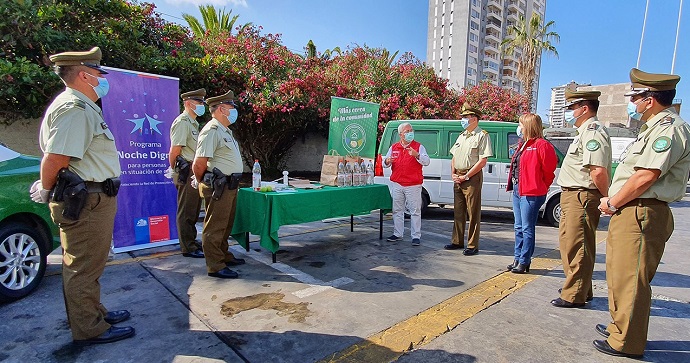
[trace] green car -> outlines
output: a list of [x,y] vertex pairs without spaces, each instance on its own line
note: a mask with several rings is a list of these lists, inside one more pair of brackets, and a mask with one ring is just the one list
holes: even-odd
[[53,224],[47,205],[33,202],[29,195],[29,188],[39,177],[40,158],[22,155],[0,144],[0,301],[5,302],[19,299],[31,293],[39,284],[45,273],[47,262],[47,255],[60,245],[57,225]]

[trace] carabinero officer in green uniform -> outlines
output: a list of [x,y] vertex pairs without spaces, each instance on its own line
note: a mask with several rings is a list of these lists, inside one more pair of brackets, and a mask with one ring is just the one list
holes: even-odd
[[196,223],[200,214],[201,199],[198,191],[191,184],[197,183],[191,170],[192,163],[195,155],[199,133],[199,124],[196,119],[206,112],[204,98],[206,94],[205,88],[180,94],[183,101],[184,110],[172,123],[170,133],[171,145],[169,155],[170,166],[166,172],[166,177],[172,178],[177,190],[177,207],[176,222],[180,247],[183,257],[204,258],[202,246],[196,239],[197,234]]
[[634,68],[630,72],[632,90],[625,96],[632,96],[628,105],[628,112],[631,118],[643,121],[638,137],[625,151],[614,175],[608,197],[602,198],[599,208],[603,213],[612,215],[607,238],[606,261],[606,274],[609,296],[609,310],[612,321],[607,325],[599,324],[594,328],[607,339],[593,341],[596,350],[611,355],[638,358],[643,355],[646,343],[651,303],[651,283],[662,257],[666,243],[674,230],[673,215],[668,203],[682,199],[685,195],[690,167],[690,127],[677,113],[672,104],[680,77],[676,75],[646,73]]
[[206,204],[206,212],[202,234],[202,241],[206,261],[208,276],[220,278],[237,278],[239,274],[228,267],[244,264],[246,260],[234,256],[229,250],[228,239],[234,222],[236,203],[237,189],[243,168],[242,160],[238,144],[229,128],[237,119],[238,115],[233,92],[229,91],[222,95],[208,98],[207,103],[214,118],[204,126],[199,136],[195,157],[192,168],[196,179],[199,180],[199,192]]
[[569,147],[559,173],[558,182],[562,189],[560,198],[561,216],[559,227],[560,236],[559,241],[565,279],[559,298],[550,301],[555,307],[570,308],[583,307],[587,301],[591,301],[593,297],[592,286],[592,277],[596,254],[596,232],[601,213],[598,209],[601,197],[608,196],[612,159],[611,141],[607,130],[597,117],[600,91],[577,91],[565,90],[566,105],[565,120],[567,124],[577,126],[577,135]]
[[55,64],[55,71],[65,84],[67,88],[56,97],[47,109],[40,128],[39,143],[44,155],[41,163],[40,180],[35,182],[30,191],[33,201],[49,204],[52,218],[59,227],[61,243],[63,250],[63,292],[68,320],[74,343],[80,345],[113,342],[133,336],[136,331],[131,327],[116,327],[112,325],[128,319],[130,314],[127,310],[109,311],[100,303],[100,277],[104,271],[112,239],[117,202],[116,196],[119,186],[120,166],[113,136],[104,120],[99,106],[94,103],[108,93],[109,85],[103,74],[107,73],[100,66],[102,54],[100,48],[96,47],[89,51],[81,52],[65,52],[50,56],[50,60]]

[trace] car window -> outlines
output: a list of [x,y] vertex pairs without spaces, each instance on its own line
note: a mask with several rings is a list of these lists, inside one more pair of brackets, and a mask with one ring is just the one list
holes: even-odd
[[510,132],[512,133],[508,133],[508,155],[512,160],[512,157],[516,151],[519,142],[519,138],[515,132]]
[[439,139],[438,141],[439,130],[415,130],[415,140],[424,146],[427,152],[430,157],[435,157],[439,156]]
[[21,155],[20,154],[8,148],[1,145],[0,146],[0,162],[3,162],[17,157]]

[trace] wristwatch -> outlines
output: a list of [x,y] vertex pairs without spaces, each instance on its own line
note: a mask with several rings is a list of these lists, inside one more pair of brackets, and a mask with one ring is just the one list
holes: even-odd
[[617,211],[617,208],[611,204],[610,200],[611,199],[607,200],[607,206],[610,211],[615,212]]

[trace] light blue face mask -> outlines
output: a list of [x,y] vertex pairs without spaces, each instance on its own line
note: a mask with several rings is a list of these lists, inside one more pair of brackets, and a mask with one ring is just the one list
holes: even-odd
[[204,105],[202,104],[200,105],[196,105],[195,108],[194,112],[197,116],[201,116],[205,114],[206,110]]
[[404,135],[404,138],[406,142],[410,142],[414,140],[414,131],[410,131]]
[[233,109],[230,109],[228,117],[230,124],[234,124],[236,121],[238,117],[238,113],[237,109]]
[[98,83],[98,85],[92,87],[98,98],[103,98],[108,93],[109,89],[109,84],[107,79],[103,77],[97,77],[92,75],[88,73],[85,73],[88,75],[92,77],[97,79]]
[[467,129],[467,128],[469,125],[469,119],[465,118],[464,118],[460,120],[461,126],[464,128],[462,129]]
[[574,114],[574,110],[566,110],[564,113],[564,121],[569,125],[574,125],[577,119],[575,118]]
[[637,112],[637,105],[633,102],[631,100],[627,106],[627,112],[630,118],[640,121],[642,117],[642,113]]
[[523,133],[521,125],[518,125],[516,129],[516,133],[519,138],[522,138],[523,137]]

